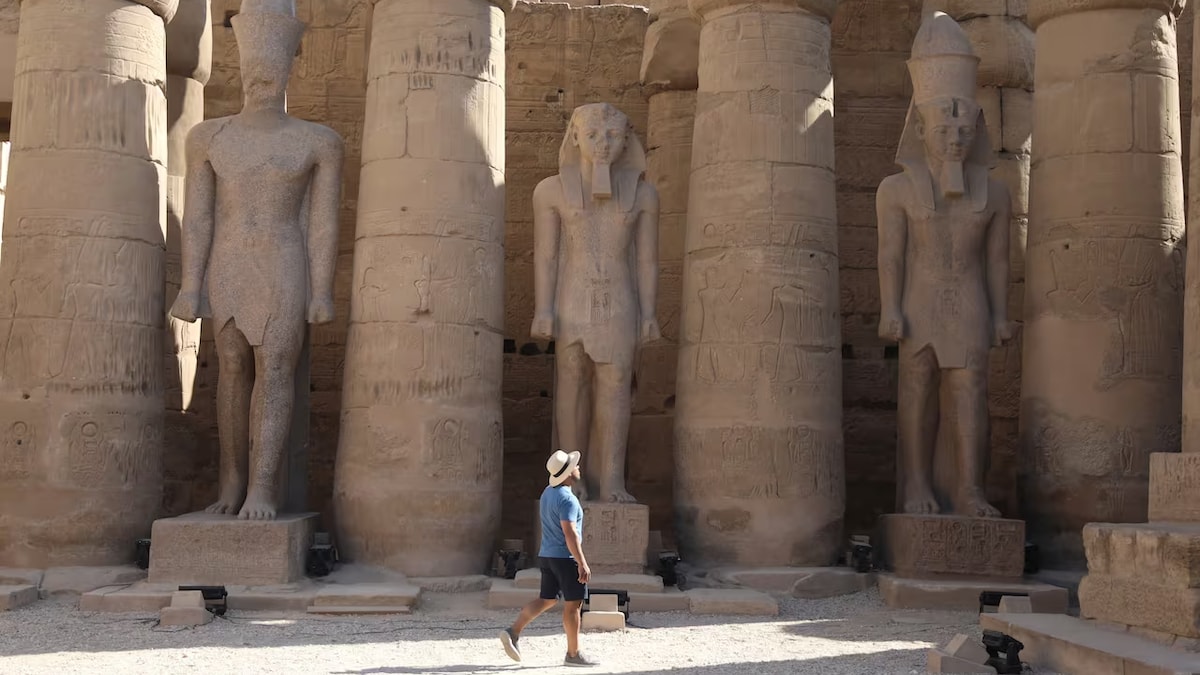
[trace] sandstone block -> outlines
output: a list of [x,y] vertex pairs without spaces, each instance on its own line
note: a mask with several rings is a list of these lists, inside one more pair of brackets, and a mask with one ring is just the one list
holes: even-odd
[[1080,615],[1085,618],[1108,621],[1165,632],[1189,638],[1200,638],[1200,589],[1163,583],[1153,572],[1148,571],[1141,576],[1112,576],[1104,574],[1091,573],[1082,580],[1079,589]]
[[485,575],[468,575],[466,576],[438,577],[412,577],[408,579],[413,586],[417,586],[426,592],[465,593],[485,591],[489,588],[492,579]]
[[213,620],[213,614],[207,610],[203,594],[199,591],[177,591],[172,594],[170,605],[162,609],[160,613],[160,626],[194,626],[207,624]]
[[1149,522],[1173,521],[1200,522],[1200,453],[1153,453],[1150,458],[1150,485]]
[[487,609],[516,609],[522,607],[529,602],[538,597],[539,593],[538,589],[522,588],[515,585],[513,581],[505,579],[494,579],[487,595],[486,604]]
[[34,603],[39,597],[37,586],[27,585],[0,585],[0,611],[7,611],[16,609]]
[[315,513],[285,514],[272,521],[240,520],[233,516],[193,513],[179,517],[156,520],[153,525],[149,579],[152,583],[189,584],[232,584],[250,586],[292,583],[304,578],[304,565],[307,551],[311,544],[318,517]]
[[982,664],[989,658],[987,652],[978,638],[964,634],[957,634],[943,649],[945,653],[959,659],[963,659],[967,661]]
[[140,582],[129,586],[101,588],[81,596],[80,610],[118,613],[135,612],[139,613],[158,612],[170,605],[173,594],[177,589],[177,585],[160,585]]
[[864,590],[874,584],[874,575],[857,573],[850,569],[838,567],[776,567],[772,568],[724,568],[711,571],[710,576],[716,579],[754,590],[768,592],[790,593],[793,597],[815,599],[850,594]]
[[690,610],[695,614],[740,615],[756,615],[773,616],[778,615],[779,610],[777,602],[769,595],[755,591],[740,589],[693,589],[686,592],[690,600]]
[[1029,597],[1017,596],[1004,596],[1000,601],[997,612],[1006,614],[1025,613],[1033,613],[1032,604]]
[[913,578],[979,578],[1020,579],[1024,566],[1025,523],[1019,520],[976,518],[941,515],[888,514],[881,518],[884,540],[884,555],[887,566],[899,576]]
[[638,575],[644,570],[649,540],[649,507],[641,504],[621,504],[588,501],[584,503],[584,523],[583,530],[584,546],[589,564],[594,574],[625,574]]
[[132,565],[128,566],[57,567],[46,570],[41,583],[41,592],[45,595],[68,594],[81,594],[102,587],[114,585],[126,585],[145,580],[147,576],[146,571]]
[[1118,524],[1107,523],[1090,523],[1083,528],[1083,541],[1090,573],[1116,578],[1127,578],[1172,588],[1187,589],[1200,588],[1200,529],[1200,523]]
[[647,30],[641,70],[641,80],[643,84],[660,86],[671,89],[686,90],[695,89],[698,84],[700,24],[688,14],[684,13],[659,20],[650,24]]
[[36,569],[10,568],[0,568],[0,585],[31,585],[36,587],[40,587],[44,576],[44,571]]
[[[662,578],[658,576],[635,574],[594,574],[588,587],[603,589],[620,590],[629,592],[660,593],[664,590]],[[540,589],[541,570],[536,568],[530,568],[518,572],[513,584],[518,588],[531,589],[536,590]]]
[[582,614],[581,626],[581,630],[588,631],[613,631],[624,630],[626,626],[624,614],[618,611],[602,611],[592,610]]
[[1196,655],[1177,650],[1129,633],[1123,633],[1070,616],[1037,614],[986,614],[980,616],[981,629],[998,630],[1023,642],[1022,660],[1036,667],[1039,672],[1086,673],[1121,673],[1143,675],[1192,675],[1199,672]]
[[345,608],[364,607],[387,608],[412,608],[418,605],[422,589],[413,585],[397,583],[368,584],[328,585],[318,589],[310,607],[310,611],[334,607]]
[[226,599],[226,605],[229,609],[245,611],[305,611],[313,601],[317,592],[317,586],[309,581],[300,583],[278,586],[264,586],[254,587],[232,586],[227,587],[228,595]]

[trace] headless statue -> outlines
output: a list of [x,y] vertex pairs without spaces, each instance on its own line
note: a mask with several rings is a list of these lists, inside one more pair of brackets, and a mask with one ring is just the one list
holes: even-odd
[[204,121],[189,133],[187,143],[186,210],[182,227],[182,284],[171,315],[184,321],[211,318],[219,357],[218,424],[221,448],[219,498],[207,511],[252,520],[274,520],[281,500],[283,461],[294,405],[294,378],[308,323],[323,324],[334,319],[333,278],[336,259],[343,142],[334,130],[287,116],[284,93],[305,26],[295,16],[294,0],[246,0],[231,21],[240,52],[244,107],[237,115]]
[[1000,512],[987,502],[983,488],[989,437],[987,386],[989,349],[1011,339],[1014,329],[1006,314],[1009,273],[1010,194],[1005,185],[988,177],[992,156],[982,111],[975,98],[978,63],[965,33],[953,19],[939,11],[928,18],[917,35],[909,65],[915,90],[896,161],[904,171],[884,179],[877,192],[881,310],[879,333],[885,339],[899,342],[898,436],[902,476],[900,504],[905,513],[928,514],[942,511],[933,488],[933,458],[939,431],[939,399],[949,402],[954,421],[955,494],[947,496],[956,514],[973,517],[998,517]]
[[537,339],[556,339],[555,420],[562,448],[583,453],[595,471],[585,475],[584,497],[600,501],[631,503],[637,501],[625,489],[625,457],[632,403],[632,381],[638,344],[661,337],[656,314],[659,205],[657,191],[643,179],[646,164],[644,150],[627,117],[610,104],[591,104],[575,109],[560,150],[560,174],[541,181],[533,195],[535,238],[535,315],[530,334]]

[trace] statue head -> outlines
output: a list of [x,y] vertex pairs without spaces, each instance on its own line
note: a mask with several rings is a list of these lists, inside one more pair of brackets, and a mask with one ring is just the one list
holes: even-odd
[[953,198],[966,196],[979,211],[986,206],[987,171],[993,159],[983,113],[976,99],[978,69],[980,60],[974,53],[967,35],[954,19],[942,12],[934,12],[926,18],[917,34],[908,66],[913,83],[913,96],[897,156],[897,163],[906,169],[912,177],[922,181],[922,197],[932,209],[933,203],[931,165],[939,165],[938,183],[944,196]]
[[231,21],[239,51],[243,95],[247,104],[266,103],[282,99],[285,94],[294,61],[306,26],[296,17],[295,0],[243,0],[240,11]]
[[617,199],[622,209],[628,211],[633,209],[638,183],[646,169],[645,151],[627,116],[609,103],[582,105],[574,111],[561,147],[559,157],[560,176],[567,201],[580,209],[583,205],[582,164],[586,161],[592,168],[591,186],[587,186],[593,199]]

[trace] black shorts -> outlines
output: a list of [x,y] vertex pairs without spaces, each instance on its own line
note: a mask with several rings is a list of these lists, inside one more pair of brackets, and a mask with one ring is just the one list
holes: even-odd
[[569,558],[553,558],[539,557],[539,566],[541,570],[541,585],[540,598],[546,600],[555,600],[561,595],[564,601],[581,601],[585,598],[587,590],[586,584],[579,582],[579,570],[576,560]]

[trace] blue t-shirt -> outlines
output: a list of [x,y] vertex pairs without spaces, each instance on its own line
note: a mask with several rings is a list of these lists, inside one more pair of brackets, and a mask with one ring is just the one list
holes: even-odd
[[582,538],[583,510],[581,504],[568,486],[562,485],[555,487],[547,487],[541,496],[540,502],[541,539],[539,557],[574,559],[566,543],[561,521],[573,521],[577,531]]

